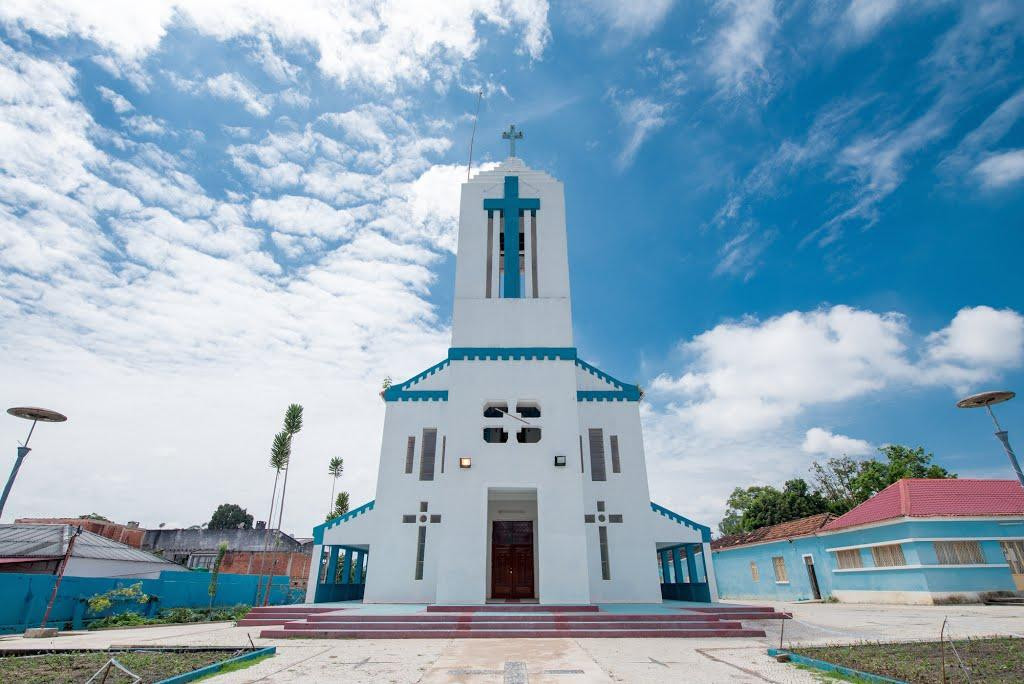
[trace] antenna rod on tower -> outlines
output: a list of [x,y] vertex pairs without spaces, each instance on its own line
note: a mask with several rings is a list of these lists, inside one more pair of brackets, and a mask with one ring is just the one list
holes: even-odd
[[467,183],[470,179],[473,151],[473,147],[477,125],[481,100],[482,100],[483,90],[482,88],[478,93],[478,99],[469,148],[469,158],[467,168]]

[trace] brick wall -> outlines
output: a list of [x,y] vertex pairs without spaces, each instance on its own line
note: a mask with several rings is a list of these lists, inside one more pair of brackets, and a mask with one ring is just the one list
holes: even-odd
[[288,575],[291,580],[291,586],[303,588],[307,585],[311,556],[307,553],[293,552],[274,552],[228,551],[225,555],[221,565],[221,572],[225,573],[258,575],[263,574]]

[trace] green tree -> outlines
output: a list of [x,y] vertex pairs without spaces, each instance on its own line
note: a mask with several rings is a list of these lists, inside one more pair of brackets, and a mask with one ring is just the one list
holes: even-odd
[[[283,423],[282,433],[287,436],[288,454],[284,467],[284,476],[282,486],[282,492],[278,509],[278,519],[277,532],[275,536],[275,549],[280,546],[280,533],[283,521],[283,515],[290,464],[291,449],[294,437],[303,428],[303,406],[293,403],[287,407]],[[272,569],[266,585],[263,604],[268,605],[273,574]]]
[[260,573],[257,590],[257,601],[261,591],[264,575],[266,553],[269,547],[270,534],[275,507],[277,487],[281,472],[286,468],[290,460],[291,448],[291,438],[286,432],[282,431],[274,436],[272,445],[269,464],[275,471],[275,475],[270,508],[265,529],[263,551],[260,562]]
[[806,481],[796,478],[786,482],[781,491],[772,486],[756,486],[745,489],[736,488],[730,496],[726,515],[719,525],[720,532],[726,535],[752,531],[757,528],[797,519],[828,511],[827,503],[821,495],[811,490]]
[[957,476],[940,466],[932,463],[933,453],[925,453],[924,447],[919,446],[913,449],[902,445],[893,444],[880,447],[879,452],[887,458],[884,463],[875,458],[861,463],[860,469],[852,483],[852,491],[857,504],[861,503],[888,486],[901,479],[907,478],[950,479]]
[[251,529],[253,522],[253,516],[240,506],[236,504],[225,503],[218,506],[207,525],[207,529]]
[[810,469],[815,490],[825,498],[830,512],[840,515],[850,510],[859,503],[854,490],[854,482],[862,465],[852,458],[845,456],[829,459],[825,463],[813,462]]
[[112,522],[107,518],[94,512],[89,514],[79,515],[78,519],[92,520],[104,522]]
[[345,514],[349,511],[349,495],[347,491],[338,492],[335,502],[334,507],[331,512],[327,515],[325,520],[328,521],[332,520]]
[[732,535],[746,531],[743,525],[742,519],[744,511],[748,509],[754,500],[768,490],[778,491],[772,487],[758,486],[752,486],[745,489],[739,487],[735,487],[727,502],[727,508],[725,516],[718,526],[722,535]]
[[332,504],[335,500],[335,492],[337,480],[343,473],[344,463],[342,458],[338,457],[332,457],[329,463],[328,473],[332,478],[332,492],[330,500]]
[[228,549],[228,545],[226,541],[222,541],[218,546],[218,552],[211,570],[210,582],[208,588],[208,592],[210,597],[209,608],[212,610],[213,605],[217,591],[217,587],[220,569],[223,559]]

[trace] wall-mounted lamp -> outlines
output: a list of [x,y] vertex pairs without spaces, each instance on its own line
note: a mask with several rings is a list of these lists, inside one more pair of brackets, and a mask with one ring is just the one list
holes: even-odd
[[459,462],[459,467],[467,469],[471,467],[472,461],[471,457],[460,457]]
[[558,467],[562,467],[566,466],[566,456],[562,455],[555,455],[554,458],[554,465]]

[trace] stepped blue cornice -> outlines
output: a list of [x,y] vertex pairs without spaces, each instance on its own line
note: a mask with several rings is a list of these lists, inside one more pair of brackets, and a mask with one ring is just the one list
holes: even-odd
[[573,347],[460,347],[458,348],[449,348],[448,361],[463,360],[577,360],[577,350]]
[[381,394],[387,402],[404,401],[448,401],[448,390],[414,390],[414,386],[425,379],[442,371],[453,361],[514,361],[525,360],[546,361],[550,360],[573,361],[577,367],[613,386],[616,390],[583,390],[577,392],[577,401],[639,401],[643,395],[639,387],[621,381],[579,358],[576,347],[454,347],[449,349],[447,358],[403,382],[390,387]]
[[701,533],[701,537],[703,542],[711,543],[711,531],[709,527],[697,523],[668,509],[653,502],[649,503],[653,511],[662,515],[677,523],[695,530]]
[[583,390],[577,391],[577,402],[603,401],[640,401],[641,394],[638,388],[634,386],[629,386],[629,388],[624,390],[613,390],[609,391],[601,390]]
[[314,527],[313,534],[314,544],[321,545],[323,542],[324,531],[331,528],[348,521],[358,516],[373,510],[375,502],[375,500],[371,500],[355,509],[351,510],[343,515]]

